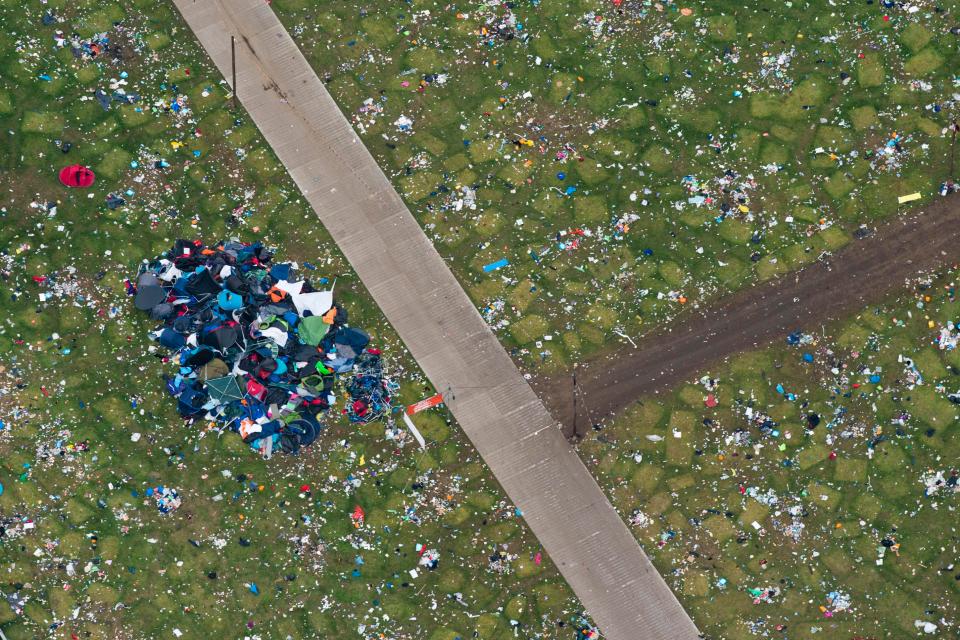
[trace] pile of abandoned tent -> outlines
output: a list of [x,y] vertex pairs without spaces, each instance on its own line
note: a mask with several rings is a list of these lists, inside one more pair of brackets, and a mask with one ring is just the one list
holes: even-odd
[[183,418],[209,420],[235,432],[265,458],[277,449],[292,455],[315,440],[323,427],[318,418],[336,400],[332,390],[337,374],[352,373],[356,359],[365,364],[362,373],[365,386],[380,389],[373,412],[381,415],[390,410],[389,384],[382,379],[382,367],[373,367],[379,380],[370,382],[371,362],[379,363],[379,351],[366,348],[370,337],[363,331],[347,326],[346,310],[334,302],[333,290],[316,290],[308,279],[295,279],[296,264],[272,262],[272,253],[261,243],[224,242],[208,248],[199,241],[180,240],[164,255],[142,265],[135,284],[128,287],[136,307],[163,323],[150,337],[177,354],[179,372],[166,380],[168,390],[178,401],[178,409]]

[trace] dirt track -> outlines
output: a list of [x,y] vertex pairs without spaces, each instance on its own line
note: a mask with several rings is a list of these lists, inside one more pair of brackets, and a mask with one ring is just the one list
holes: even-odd
[[577,395],[575,408],[571,374],[536,381],[534,387],[554,416],[563,424],[567,437],[583,437],[592,424],[621,411],[645,395],[667,389],[732,354],[766,344],[799,329],[811,329],[878,302],[910,278],[960,259],[960,194],[937,200],[924,211],[891,221],[863,240],[855,240],[831,257],[784,276],[744,290],[681,320],[678,326],[642,337],[634,349],[629,347],[582,364],[576,370]]

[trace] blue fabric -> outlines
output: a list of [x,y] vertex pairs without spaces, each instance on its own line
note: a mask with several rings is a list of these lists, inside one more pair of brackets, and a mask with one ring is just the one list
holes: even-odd
[[248,442],[255,442],[255,441],[265,437],[270,437],[279,434],[284,424],[278,420],[272,420],[260,425],[260,431],[251,435],[252,439]]
[[278,420],[272,420],[261,425],[261,437],[268,437],[279,433],[283,427],[283,423]]
[[188,282],[188,277],[182,276],[174,283],[173,290],[177,296],[190,297],[186,290],[186,286]]
[[178,398],[178,411],[182,416],[187,417],[198,415],[204,413],[201,402],[206,399],[206,394],[201,390],[191,386],[186,386]]
[[[246,263],[256,252],[262,245],[262,243],[258,242],[245,247],[237,251],[238,259],[238,263]],[[249,268],[250,265],[244,264],[242,265]]]
[[353,358],[338,357],[334,359],[326,361],[325,365],[337,373],[342,373],[348,371],[352,368],[354,362]]
[[[164,324],[149,335],[170,351],[171,365],[180,374],[164,382],[185,417],[201,417],[206,413],[225,430],[238,432],[241,420],[256,420],[259,433],[249,433],[255,448],[273,442],[275,451],[292,454],[314,441],[322,426],[312,414],[329,409],[335,375],[326,367],[322,376],[313,374],[313,367],[298,372],[296,363],[306,361],[313,365],[329,356],[338,358],[330,365],[342,372],[348,372],[371,338],[364,332],[343,327],[344,317],[333,327],[322,325],[317,317],[305,323],[321,325],[315,336],[324,349],[298,342],[299,331],[304,328],[305,320],[290,308],[289,300],[275,304],[265,293],[275,282],[299,280],[296,264],[274,264],[272,253],[261,244],[246,245],[232,241],[210,247],[206,252],[200,242],[180,240],[164,255],[183,272],[176,281],[159,283],[175,312],[150,314]],[[243,400],[209,396],[201,369],[216,354],[235,372]],[[284,332],[290,344],[284,350],[271,343],[246,341],[256,335],[254,328],[265,329],[256,318],[271,318],[269,326]],[[254,380],[268,389],[262,401],[242,391]],[[147,275],[159,275],[167,268],[162,256],[146,266]],[[272,404],[289,407],[283,420],[273,420],[267,415]],[[225,263],[241,281],[229,276],[230,288],[216,275],[224,272]],[[318,382],[316,387],[301,387],[303,374]],[[295,402],[290,401],[293,393],[301,397]]]
[[334,342],[338,345],[347,345],[353,348],[359,354],[370,343],[370,336],[363,331],[355,328],[350,327],[342,329],[335,334]]
[[227,311],[232,311],[237,310],[243,307],[243,297],[228,290],[222,290],[217,298],[219,307]]
[[[191,358],[202,351],[206,350],[209,351],[206,347],[193,347],[195,348],[186,349],[180,353],[180,363],[184,364]],[[189,375],[190,371],[187,372]]]
[[[264,438],[259,438],[251,442],[250,442],[249,446],[255,451],[259,454],[259,449],[260,441]],[[273,441],[274,449],[277,449],[280,437],[276,434],[269,436]]]
[[282,263],[272,266],[269,272],[270,276],[276,280],[288,280],[291,271],[290,264]]
[[264,406],[260,403],[256,401],[252,401],[248,399],[248,417],[255,421],[260,418],[266,416],[266,410]]
[[215,331],[223,326],[224,323],[217,321],[206,324],[201,330],[201,335],[206,335]]
[[164,328],[158,339],[159,343],[170,350],[177,351],[183,348],[186,344],[186,337],[170,328]]
[[504,258],[488,264],[482,267],[483,271],[488,273],[509,265],[508,259]]
[[176,376],[176,377],[168,379],[166,384],[168,392],[173,396],[179,395],[182,391],[185,385],[181,376]]

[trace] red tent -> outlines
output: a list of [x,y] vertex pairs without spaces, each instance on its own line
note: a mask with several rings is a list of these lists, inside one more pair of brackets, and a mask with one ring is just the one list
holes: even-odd
[[82,188],[89,187],[95,182],[95,173],[90,169],[80,165],[72,165],[63,168],[59,173],[59,179],[61,183],[68,187],[80,187]]

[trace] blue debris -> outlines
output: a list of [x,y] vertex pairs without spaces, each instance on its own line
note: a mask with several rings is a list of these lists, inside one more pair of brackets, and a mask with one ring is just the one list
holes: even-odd
[[509,265],[509,259],[503,258],[492,263],[488,264],[483,267],[483,271],[488,273],[492,272]]

